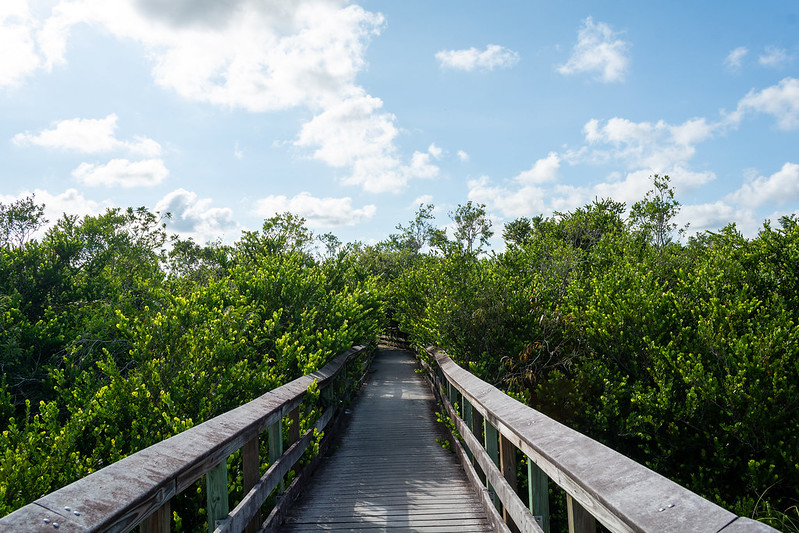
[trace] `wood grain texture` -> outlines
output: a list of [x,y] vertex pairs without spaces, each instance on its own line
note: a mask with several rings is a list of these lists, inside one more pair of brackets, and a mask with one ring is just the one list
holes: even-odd
[[434,421],[433,396],[414,372],[415,362],[410,353],[393,350],[381,350],[373,362],[371,375],[360,397],[349,414],[349,422],[342,437],[340,448],[324,461],[311,485],[290,512],[280,532],[332,530],[384,531],[390,527],[400,531],[492,531],[491,526],[455,455],[445,450],[435,440],[444,436],[441,426]]

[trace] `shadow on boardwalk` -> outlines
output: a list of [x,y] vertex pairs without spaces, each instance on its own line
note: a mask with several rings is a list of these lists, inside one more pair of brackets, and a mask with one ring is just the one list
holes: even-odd
[[454,454],[444,449],[434,440],[443,436],[442,428],[435,420],[433,395],[424,380],[415,373],[416,361],[408,352],[383,348],[374,359],[370,378],[352,409],[339,449],[325,461],[305,493],[288,515],[282,532],[300,532],[326,530],[448,532],[491,531],[489,523]]

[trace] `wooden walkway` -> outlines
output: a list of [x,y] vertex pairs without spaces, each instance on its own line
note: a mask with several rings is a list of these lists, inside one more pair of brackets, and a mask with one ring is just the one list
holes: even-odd
[[433,396],[427,384],[414,371],[416,363],[412,355],[401,350],[381,349],[373,363],[370,377],[352,410],[339,448],[323,463],[304,495],[292,508],[281,532],[301,532],[325,530],[443,532],[481,532],[492,531],[484,511],[469,484],[455,454],[443,449],[435,439],[444,437],[444,432],[435,419]]

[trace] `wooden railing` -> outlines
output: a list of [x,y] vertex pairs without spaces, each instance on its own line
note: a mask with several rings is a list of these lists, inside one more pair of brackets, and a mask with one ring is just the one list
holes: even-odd
[[[205,475],[209,531],[219,533],[258,530],[261,526],[259,509],[273,490],[283,484],[287,473],[296,465],[313,439],[315,429],[322,432],[336,412],[337,396],[349,389],[350,373],[362,379],[366,365],[364,347],[355,347],[340,355],[319,371],[299,378],[248,403],[125,458],[50,494],[0,519],[0,531],[92,531],[127,532],[138,526],[142,533],[169,531],[171,522],[170,500]],[[309,388],[315,381],[329,406],[304,435],[299,436],[299,408]],[[244,498],[233,511],[228,510],[227,458],[238,450],[242,451]],[[259,434],[268,430],[268,470],[260,477]],[[286,492],[295,495],[307,472],[298,474]],[[289,447],[283,452],[283,418],[288,419]],[[277,506],[266,521],[265,527],[277,522],[283,507]],[[348,368],[356,358],[361,362],[357,369]],[[284,497],[281,502],[289,503],[292,498]]]
[[[422,363],[466,446],[465,451],[457,445],[470,477],[479,488],[486,506],[499,510],[493,515],[497,530],[516,530],[526,532],[549,532],[548,486],[550,480],[566,492],[569,532],[595,532],[597,520],[611,532],[718,532],[729,533],[778,531],[762,523],[737,516],[611,449],[561,424],[512,398],[458,366],[445,353],[428,347],[430,365],[421,357]],[[527,457],[528,504],[523,503],[517,493],[517,449]],[[479,470],[472,469],[472,463],[479,466]]]

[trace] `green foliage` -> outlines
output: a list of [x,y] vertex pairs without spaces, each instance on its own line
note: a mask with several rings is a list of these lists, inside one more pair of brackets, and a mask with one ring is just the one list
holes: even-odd
[[455,224],[454,237],[459,249],[469,255],[473,254],[477,255],[481,253],[488,242],[493,233],[491,229],[492,224],[486,213],[484,204],[474,204],[469,200],[465,205],[461,204],[452,212],[449,215]]
[[416,345],[439,345],[469,369],[544,412],[740,514],[781,519],[790,526],[799,484],[799,223],[795,215],[781,219],[779,230],[766,223],[757,238],[746,240],[732,225],[716,234],[707,233],[682,244],[671,240],[678,206],[667,177],[654,176],[655,189],[633,207],[629,220],[623,220],[624,204],[601,199],[571,212],[514,221],[504,228],[508,251],[482,260],[453,249],[411,264],[395,278],[386,298],[399,325]]
[[407,226],[397,225],[396,229],[400,230],[400,234],[391,236],[400,249],[406,249],[415,254],[419,252],[425,245],[432,244],[435,236],[435,229],[431,224],[430,220],[434,219],[433,211],[435,207],[432,203],[426,204],[421,203],[417,210],[414,220],[410,221]]
[[35,195],[31,195],[7,205],[0,202],[0,247],[15,248],[22,248],[31,236],[48,222],[44,215],[44,205],[35,204]]
[[[176,241],[166,235],[160,216],[143,209],[111,209],[97,217],[62,217],[41,241],[0,249],[0,377],[0,516],[119,459],[250,400],[290,380],[313,371],[350,346],[375,340],[382,323],[380,294],[371,276],[358,277],[356,268],[343,256],[318,264],[303,251],[310,235],[296,216],[282,216],[266,222],[263,233],[252,234],[231,249],[216,242],[201,247],[190,241]],[[186,491],[172,506],[183,530],[195,530],[202,519],[201,491]],[[239,476],[234,456],[230,474]]]

